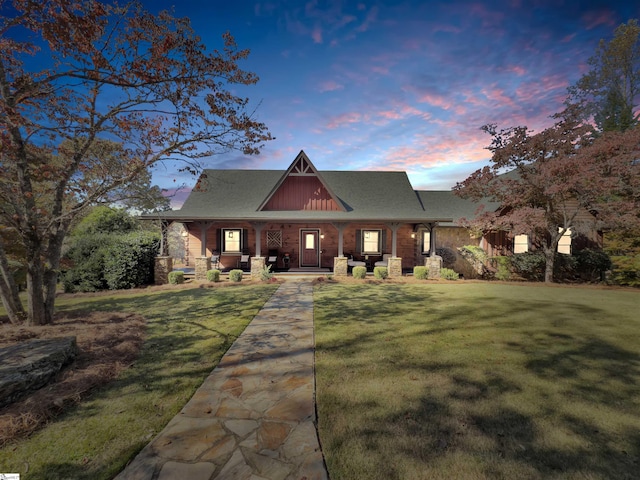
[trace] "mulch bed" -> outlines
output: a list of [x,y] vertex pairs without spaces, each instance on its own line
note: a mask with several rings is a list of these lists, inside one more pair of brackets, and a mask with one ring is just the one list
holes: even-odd
[[61,371],[52,383],[0,410],[0,447],[15,439],[28,435],[87,396],[95,387],[106,384],[135,361],[143,344],[146,325],[145,319],[140,315],[121,313],[89,312],[58,313],[52,325],[36,326],[12,325],[5,319],[0,318],[0,347],[8,346],[36,338],[52,338],[75,336],[79,352],[74,362]]

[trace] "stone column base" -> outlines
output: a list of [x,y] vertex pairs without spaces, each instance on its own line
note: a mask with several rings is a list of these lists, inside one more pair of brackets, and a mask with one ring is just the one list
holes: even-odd
[[260,280],[260,274],[265,265],[265,257],[252,257],[250,265],[250,274],[252,280]]
[[211,269],[211,257],[196,257],[195,262],[195,281],[207,281],[207,271]]
[[387,269],[388,271],[388,278],[398,277],[402,277],[402,257],[392,257],[388,259]]
[[427,257],[425,261],[425,265],[428,270],[428,279],[439,279],[440,277],[442,265],[442,257],[437,255]]
[[172,271],[173,267],[172,262],[172,257],[166,256],[159,256],[155,257],[154,270],[154,281],[155,285],[161,285],[169,283],[168,278],[168,274]]
[[337,276],[347,276],[348,270],[347,257],[334,257],[333,275]]

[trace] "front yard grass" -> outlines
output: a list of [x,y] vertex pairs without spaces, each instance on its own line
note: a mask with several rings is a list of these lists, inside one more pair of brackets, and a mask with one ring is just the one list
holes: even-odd
[[640,292],[622,290],[479,283],[454,284],[323,284],[315,291],[316,371],[319,433],[331,480],[354,479],[637,479],[640,466]]
[[279,285],[254,285],[225,288],[188,288],[147,293],[118,293],[97,296],[85,295],[63,298],[57,302],[57,310],[71,312],[129,312],[143,315],[147,320],[146,338],[138,359],[116,379],[101,388],[60,417],[29,437],[5,445],[0,451],[0,472],[21,473],[24,479],[110,479],[176,415],[215,366],[226,351]]

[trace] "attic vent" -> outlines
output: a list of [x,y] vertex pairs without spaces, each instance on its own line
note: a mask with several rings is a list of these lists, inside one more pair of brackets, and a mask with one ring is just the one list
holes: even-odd
[[310,163],[304,156],[300,156],[298,160],[291,170],[290,175],[297,176],[315,176],[314,170]]

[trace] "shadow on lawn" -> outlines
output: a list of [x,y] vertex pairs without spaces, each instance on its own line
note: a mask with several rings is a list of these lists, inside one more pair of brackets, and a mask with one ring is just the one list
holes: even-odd
[[[71,313],[81,311],[98,311],[144,313],[147,317],[147,338],[140,355],[134,364],[115,380],[92,394],[91,401],[79,403],[69,414],[79,420],[88,419],[102,413],[96,401],[111,401],[115,391],[119,401],[129,409],[156,409],[158,417],[166,414],[160,404],[162,399],[187,395],[193,392],[212,369],[272,293],[273,288],[266,288],[261,291],[254,287],[245,291],[238,289],[192,289],[167,292],[159,294],[102,298],[98,297],[74,302],[60,308]],[[92,465],[90,460],[74,463],[67,460],[31,468],[28,478],[39,479],[61,478],[88,479],[113,477],[150,439],[141,437],[137,444],[129,445],[126,451],[109,453],[110,457],[122,462],[113,472],[103,471],[104,465]],[[127,397],[136,397],[138,401],[127,404]],[[140,404],[141,399],[148,399],[148,404]],[[121,414],[137,415],[135,411]]]
[[[341,357],[344,365],[370,350],[384,351],[382,342],[395,341],[397,354],[390,357],[393,365],[381,373],[390,376],[412,372],[427,378],[422,395],[405,410],[393,412],[373,424],[358,425],[340,434],[329,448],[339,449],[364,437],[371,478],[401,479],[408,474],[400,468],[400,454],[410,463],[424,464],[424,477],[443,475],[435,464],[450,468],[453,461],[462,463],[448,472],[468,472],[459,478],[512,478],[636,478],[640,463],[640,352],[618,334],[610,311],[582,304],[504,298],[474,297],[472,302],[447,298],[443,305],[435,291],[384,287],[378,290],[367,286],[349,289],[352,298],[320,298],[316,304],[323,313],[323,328],[354,332],[341,338],[335,334],[319,349]],[[433,341],[441,341],[437,351],[449,362],[435,354],[412,356],[403,347],[403,341],[414,346],[420,337],[426,352]],[[389,320],[404,314],[411,326]],[[348,413],[350,406],[346,399],[340,407]],[[433,372],[438,372],[438,382],[430,384]],[[632,423],[625,427],[623,415]]]

